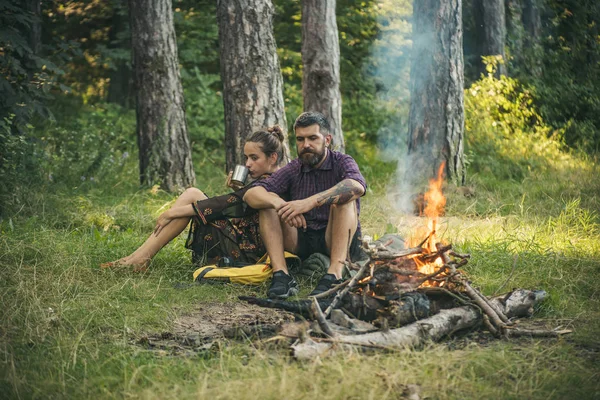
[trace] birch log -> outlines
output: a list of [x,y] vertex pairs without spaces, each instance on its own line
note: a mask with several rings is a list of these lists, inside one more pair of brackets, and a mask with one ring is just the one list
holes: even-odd
[[[294,356],[299,359],[312,359],[318,356],[335,353],[340,350],[351,349],[356,347],[383,348],[401,349],[419,346],[428,341],[438,341],[458,331],[479,326],[483,321],[481,312],[473,306],[465,306],[443,310],[431,317],[420,320],[404,327],[390,330],[386,332],[381,331],[360,335],[347,336],[331,342],[316,342],[312,340],[292,345]],[[518,289],[506,296],[494,298],[490,301],[494,307],[504,312],[509,318],[530,316],[534,306],[546,297],[546,291],[533,291]]]

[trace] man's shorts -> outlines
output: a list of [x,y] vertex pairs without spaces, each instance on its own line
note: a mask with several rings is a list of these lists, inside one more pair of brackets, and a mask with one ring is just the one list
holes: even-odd
[[[304,260],[314,253],[322,253],[330,256],[330,252],[327,248],[325,237],[326,228],[318,230],[307,229],[306,231],[298,228],[298,243],[297,254],[301,260]],[[352,238],[350,248],[350,257],[351,261],[356,261],[360,259],[363,252],[361,246],[360,232],[357,230]]]

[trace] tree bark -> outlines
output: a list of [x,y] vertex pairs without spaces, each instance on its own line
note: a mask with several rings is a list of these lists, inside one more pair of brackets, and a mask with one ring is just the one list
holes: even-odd
[[520,66],[520,62],[518,61],[523,50],[525,37],[522,19],[523,17],[523,7],[522,0],[506,0],[505,7],[505,16],[507,35],[507,41],[512,57],[511,63],[516,63],[517,66]]
[[[479,56],[501,56],[504,62],[497,65],[496,75],[498,76],[507,74],[505,49],[506,41],[506,13],[504,0],[474,0],[473,2],[477,41],[478,43],[478,52]],[[485,66],[480,60],[480,72],[486,74]]]
[[[129,108],[133,106],[132,79],[131,65],[128,61],[118,56],[112,57],[112,67],[109,72],[109,84],[107,96],[107,101],[113,103],[119,104],[124,107]],[[115,53],[122,51],[130,51],[131,47],[128,19],[128,13],[127,0],[121,0],[114,3],[114,12],[110,29],[108,48]],[[122,39],[123,36],[128,37],[128,39]]]
[[27,11],[31,12],[34,17],[30,27],[28,41],[33,54],[39,56],[41,51],[41,0],[26,0],[25,4]]
[[508,48],[510,49],[511,57],[510,63],[517,69],[528,75],[540,76],[542,72],[541,57],[543,50],[541,47],[541,38],[542,32],[540,8],[537,0],[507,0],[506,5],[506,20]]
[[541,36],[541,16],[539,7],[538,0],[524,0],[523,8],[522,13],[522,19],[524,28],[526,33],[526,41],[531,44],[538,44]]
[[140,181],[144,185],[160,184],[165,190],[172,191],[191,186],[196,182],[191,157],[191,148],[185,118],[185,108],[178,64],[178,58],[171,0],[146,1],[142,0],[129,0],[130,20],[132,39],[132,54],[136,100],[137,130],[140,166]]
[[302,39],[303,89],[304,111],[318,111],[327,117],[331,125],[331,134],[333,138],[333,148],[342,152],[346,151],[342,129],[342,104],[340,88],[340,53],[338,33],[336,18],[336,0],[302,0]]
[[464,103],[463,98],[464,72],[462,42],[462,13],[461,0],[415,0],[413,7],[413,45],[410,78],[410,87],[411,101],[409,119],[408,161],[405,179],[414,186],[423,184],[425,180],[436,176],[439,166],[445,161],[445,175],[459,185],[465,182],[465,171],[463,151],[464,141]]
[[[217,0],[217,16],[219,28],[220,61],[225,117],[225,140],[227,169],[232,170],[234,165],[243,163],[243,142],[253,132],[274,125],[280,125],[286,134],[287,123],[284,108],[282,79],[273,31],[273,16],[274,8],[271,0]],[[289,152],[286,138],[284,143],[287,156]]]

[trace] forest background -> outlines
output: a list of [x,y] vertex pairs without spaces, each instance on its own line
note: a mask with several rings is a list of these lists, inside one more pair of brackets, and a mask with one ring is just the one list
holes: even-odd
[[[479,59],[473,1],[463,2],[465,74],[465,134],[466,186],[446,185],[448,200],[445,236],[462,251],[477,254],[468,273],[489,295],[511,276],[510,286],[546,289],[551,297],[537,314],[552,323],[575,328],[575,335],[557,342],[486,343],[475,346],[457,341],[399,355],[351,356],[358,364],[342,357],[306,366],[292,363],[277,350],[235,345],[198,351],[195,357],[170,357],[143,351],[132,343],[149,331],[167,330],[175,316],[206,301],[232,302],[237,290],[206,288],[179,292],[169,283],[188,280],[193,268],[181,241],[163,250],[144,277],[99,271],[97,265],[130,252],[152,228],[154,219],[174,197],[156,187],[140,187],[131,72],[130,34],[126,7],[120,1],[42,2],[40,49],[28,39],[36,18],[14,2],[0,1],[0,113],[0,278],[1,389],[11,397],[112,397],[243,396],[270,398],[283,389],[293,398],[302,398],[309,392],[327,399],[367,392],[372,396],[391,398],[397,385],[416,384],[431,398],[593,398],[598,396],[598,274],[600,270],[598,153],[600,149],[600,5],[593,1],[538,1],[541,23],[535,43],[523,25],[509,25],[505,50],[506,75],[498,76],[499,61],[492,56],[482,70]],[[357,160],[370,185],[361,220],[366,232],[374,236],[392,232],[408,234],[413,227],[386,196],[397,183],[396,173],[406,149],[409,94],[412,6],[410,1],[337,1],[344,134],[347,152]],[[173,1],[173,9],[188,128],[198,186],[212,195],[225,192],[224,110],[221,90],[216,4],[211,1]],[[302,110],[301,27],[300,0],[275,1],[274,31],[284,83],[284,95],[288,125]],[[507,1],[507,15],[518,15],[522,2]],[[338,376],[341,389],[331,392],[326,375]],[[374,364],[366,373],[359,368],[362,363]]]

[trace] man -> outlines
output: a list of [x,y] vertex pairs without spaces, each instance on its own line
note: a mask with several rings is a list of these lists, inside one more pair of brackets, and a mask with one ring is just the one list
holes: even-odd
[[250,206],[259,210],[260,232],[269,255],[274,273],[268,293],[268,297],[283,299],[298,293],[298,285],[288,272],[284,256],[284,249],[296,254],[303,260],[316,251],[329,254],[331,262],[327,274],[321,279],[311,295],[321,294],[341,282],[343,267],[349,252],[352,256],[360,250],[359,198],[366,192],[366,183],[353,157],[328,149],[331,143],[330,126],[324,115],[316,112],[304,112],[294,122],[298,157],[267,179],[260,182],[245,194],[244,201]]

